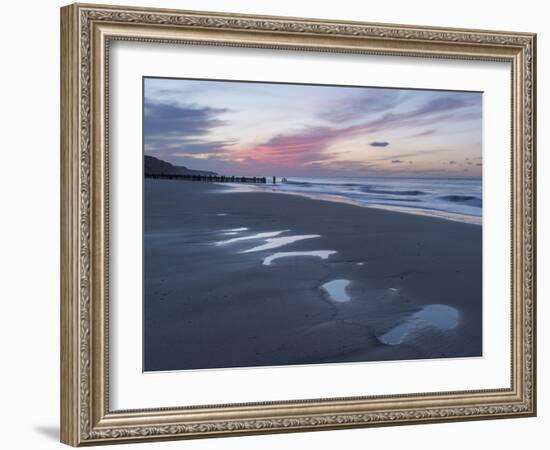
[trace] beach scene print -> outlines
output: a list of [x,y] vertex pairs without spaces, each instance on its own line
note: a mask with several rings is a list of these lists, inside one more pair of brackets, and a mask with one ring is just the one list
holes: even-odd
[[143,82],[143,289],[143,368],[146,372],[341,363],[362,363],[442,358],[482,357],[482,92],[144,77]]

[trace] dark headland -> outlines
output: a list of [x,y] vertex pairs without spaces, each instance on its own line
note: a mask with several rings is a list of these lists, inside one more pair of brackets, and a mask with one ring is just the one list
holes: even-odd
[[[144,190],[144,366],[145,371],[371,361],[482,356],[482,305],[481,226],[270,192],[234,192],[216,184],[185,181],[145,179]],[[292,243],[274,249],[272,238],[303,236]],[[300,256],[298,252],[316,252],[333,251]]]
[[215,172],[207,171],[190,169],[184,166],[174,165],[168,162],[152,156],[144,155],[144,175],[160,175],[162,174],[171,175],[219,175]]

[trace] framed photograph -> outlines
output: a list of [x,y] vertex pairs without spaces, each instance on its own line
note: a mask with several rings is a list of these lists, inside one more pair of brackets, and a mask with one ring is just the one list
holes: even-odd
[[74,4],[61,9],[61,228],[61,441],[74,446],[98,444],[532,416],[536,414],[535,265],[535,144],[536,35],[529,33],[442,28]]

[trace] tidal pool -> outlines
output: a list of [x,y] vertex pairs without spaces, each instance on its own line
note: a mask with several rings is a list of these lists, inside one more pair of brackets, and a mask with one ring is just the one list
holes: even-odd
[[389,345],[395,345],[400,344],[407,335],[412,332],[420,329],[426,326],[431,326],[436,328],[445,330],[454,328],[458,325],[459,319],[459,315],[458,310],[447,305],[437,304],[432,304],[424,307],[419,311],[414,314],[407,320],[380,336],[380,341]]
[[340,302],[347,302],[351,300],[351,298],[347,292],[347,288],[350,284],[350,281],[345,279],[336,279],[323,284],[321,288],[326,291],[329,296],[333,301]]
[[328,250],[319,250],[315,251],[307,251],[285,252],[281,252],[275,253],[263,259],[262,264],[268,266],[274,261],[281,258],[296,257],[302,256],[313,257],[317,257],[323,259],[328,259],[329,256],[336,253],[336,251]]
[[266,243],[240,252],[241,253],[248,253],[268,250],[291,244],[298,241],[308,239],[317,238],[321,235],[293,235],[295,236],[290,236],[270,238],[265,239]]

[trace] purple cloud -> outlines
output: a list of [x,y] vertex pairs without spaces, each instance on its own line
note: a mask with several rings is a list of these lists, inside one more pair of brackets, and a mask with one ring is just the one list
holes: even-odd
[[219,118],[219,115],[230,110],[226,108],[217,108],[193,106],[181,106],[170,104],[159,104],[149,103],[146,98],[144,109],[144,133],[146,137],[150,137],[169,134],[175,134],[189,136],[195,136],[207,134],[211,129],[225,124],[225,122]]
[[437,130],[435,129],[430,129],[425,131],[411,135],[410,138],[422,137],[431,135],[435,134]]
[[391,110],[399,104],[401,96],[401,92],[393,89],[373,89],[365,90],[357,87],[357,95],[352,98],[338,101],[331,104],[328,110],[320,113],[320,117],[334,123],[341,123],[351,121],[370,113],[382,112]]
[[231,146],[235,144],[235,140],[209,140],[205,137],[214,129],[227,123],[219,117],[230,110],[226,108],[215,108],[192,105],[186,105],[182,106],[173,104],[152,103],[145,98],[143,123],[145,152],[177,163],[181,156],[197,154],[216,154],[223,153]]

